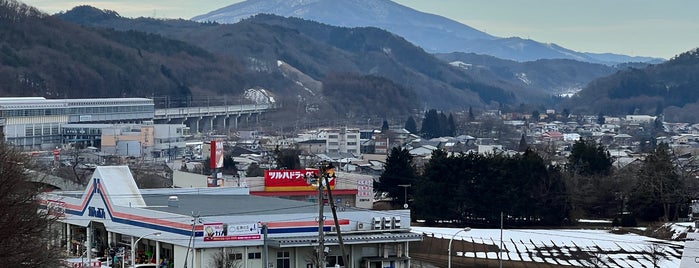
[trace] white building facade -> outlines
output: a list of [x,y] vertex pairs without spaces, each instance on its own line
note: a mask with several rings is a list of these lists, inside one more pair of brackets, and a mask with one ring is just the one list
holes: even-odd
[[[237,267],[317,267],[314,262],[319,242],[319,213],[317,204],[291,200],[249,195],[247,188],[152,189],[138,190],[127,166],[99,166],[96,170],[90,183],[84,192],[59,192],[46,194],[43,203],[54,215],[59,216],[59,239],[69,254],[105,255],[109,248],[125,248],[125,252],[130,252],[132,244],[138,262],[146,261],[173,264],[167,267],[213,267],[216,260],[222,257],[235,262]],[[340,261],[341,251],[334,221],[330,209],[324,209],[323,224],[325,263],[322,267],[410,267],[409,242],[422,240],[421,235],[410,232],[410,210],[373,211],[348,207],[337,213],[337,224],[341,230],[348,261]],[[129,263],[132,258],[126,253],[122,261]]]
[[333,153],[337,152],[342,153],[351,153],[357,156],[361,155],[360,148],[360,130],[352,128],[342,128],[338,129],[332,129],[327,131],[326,148],[327,153]]
[[61,125],[68,124],[123,123],[139,123],[153,120],[155,108],[152,100],[144,98],[116,98],[94,99],[47,99],[40,97],[21,97],[17,98],[0,98],[0,118],[4,119],[5,124],[3,128],[4,136],[6,142],[24,150],[50,150],[61,144]]

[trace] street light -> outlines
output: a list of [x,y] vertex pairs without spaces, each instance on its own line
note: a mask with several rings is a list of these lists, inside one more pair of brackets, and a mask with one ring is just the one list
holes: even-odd
[[147,234],[140,237],[131,245],[131,263],[134,268],[135,266],[135,245],[137,245],[139,241],[145,237],[152,235],[155,236],[160,236],[161,234],[161,232],[156,232],[148,234]]
[[465,227],[465,228],[458,231],[452,236],[449,242],[448,247],[448,268],[451,268],[451,258],[452,252],[451,254],[452,243],[454,238],[458,233],[463,232],[467,232],[471,230],[471,228],[469,227]]
[[397,186],[405,188],[404,189],[404,208],[406,209],[408,208],[407,197],[407,188],[412,186],[410,185],[412,184],[402,184]]

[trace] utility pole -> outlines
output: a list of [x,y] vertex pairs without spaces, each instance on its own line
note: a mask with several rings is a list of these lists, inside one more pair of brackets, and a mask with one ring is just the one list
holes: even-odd
[[263,237],[263,268],[265,268],[269,267],[268,252],[268,246],[267,242],[268,234],[268,228],[267,223],[263,223],[262,227]]
[[194,240],[196,236],[195,235],[195,227],[197,222],[199,222],[199,214],[194,214],[194,212],[192,212],[192,218],[193,216],[191,234],[187,252],[185,256],[184,263],[184,268],[187,268],[187,262],[190,249],[192,250],[192,254],[191,267],[194,268],[194,257],[195,259],[194,252]]
[[348,263],[349,259],[345,252],[344,242],[343,241],[341,231],[338,220],[336,209],[336,205],[333,198],[329,178],[331,177],[335,178],[334,171],[331,165],[328,169],[331,172],[323,172],[327,175],[324,176],[325,184],[327,188],[328,196],[329,201],[334,220],[335,227],[338,238],[339,245],[343,260],[346,267],[348,267]]
[[403,187],[404,189],[404,209],[408,209],[408,207],[409,207],[407,202],[408,198],[407,193],[407,188],[412,186],[410,185],[412,184],[400,184],[399,187]]
[[502,268],[503,266],[502,254],[503,250],[503,224],[504,222],[503,217],[503,213],[501,210],[500,217],[500,246],[498,254],[499,258],[499,268]]
[[321,166],[319,177],[317,177],[316,181],[318,192],[318,205],[319,209],[318,220],[318,242],[317,257],[318,261],[317,267],[319,268],[324,267],[320,265],[324,262],[324,229],[324,220],[323,211],[324,207],[323,200],[323,184],[322,179],[325,175],[325,167]]

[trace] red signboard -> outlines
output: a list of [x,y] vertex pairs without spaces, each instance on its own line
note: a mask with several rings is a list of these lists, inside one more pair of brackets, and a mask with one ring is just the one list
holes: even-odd
[[[266,170],[264,175],[265,187],[265,191],[297,191],[316,190],[316,188],[308,183],[307,177],[315,176],[319,175],[319,169],[307,169],[305,170]],[[330,178],[330,188],[333,189],[335,185],[335,181],[334,178]]]
[[213,169],[222,168],[223,166],[224,153],[223,152],[223,143],[222,141],[218,141],[212,140],[210,143],[210,168]]

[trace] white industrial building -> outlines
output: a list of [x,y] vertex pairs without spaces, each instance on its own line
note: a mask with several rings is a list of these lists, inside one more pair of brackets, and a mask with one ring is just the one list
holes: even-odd
[[[50,150],[61,144],[63,135],[61,127],[68,124],[129,123],[139,123],[153,120],[155,108],[152,100],[144,98],[115,98],[93,99],[48,99],[41,97],[13,97],[11,98],[0,98],[0,118],[4,121],[3,132],[4,138],[7,143],[25,150]],[[97,133],[89,133],[69,132],[66,136],[79,139],[79,136],[93,136]]]

